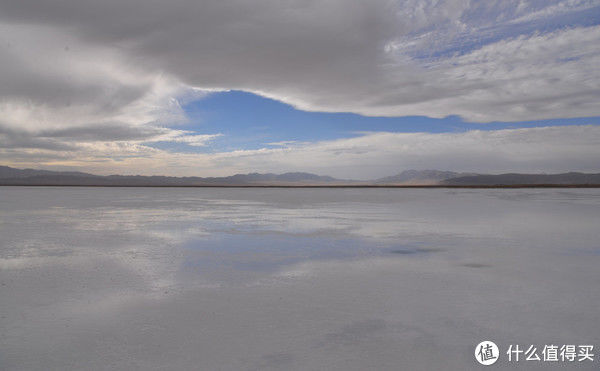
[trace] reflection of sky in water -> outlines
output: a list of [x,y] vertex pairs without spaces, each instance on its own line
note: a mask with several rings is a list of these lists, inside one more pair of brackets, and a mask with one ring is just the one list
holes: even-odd
[[186,250],[183,268],[188,271],[193,271],[204,276],[224,276],[223,271],[253,271],[271,273],[281,270],[285,266],[312,260],[332,260],[374,257],[389,254],[417,255],[431,252],[435,249],[427,249],[416,246],[402,246],[400,242],[383,240],[370,240],[366,238],[357,237],[321,235],[300,235],[294,236],[281,233],[271,233],[257,231],[251,232],[224,233],[220,232],[188,241],[182,245]]
[[375,253],[374,247],[353,239],[343,239],[311,237],[302,236],[293,238],[284,235],[244,234],[217,234],[210,237],[191,241],[185,244],[186,248],[193,250],[186,261],[185,266],[190,267],[222,269],[222,266],[229,266],[234,269],[249,270],[271,271],[279,265],[296,263],[310,259],[324,259],[353,257]]
[[366,258],[378,256],[399,259],[430,258],[432,252],[443,252],[446,260],[482,260],[466,264],[485,266],[511,260],[506,256],[493,256],[505,248],[521,257],[538,256],[542,247],[544,256],[551,255],[597,255],[595,226],[600,198],[597,190],[463,190],[325,189],[321,190],[243,189],[157,189],[16,188],[2,190],[0,228],[3,237],[0,266],[15,268],[69,263],[69,259],[90,260],[105,258],[128,267],[152,287],[189,286],[197,278],[231,282],[231,278],[250,279],[248,275],[237,277],[242,271],[269,274],[304,261]]
[[[397,369],[400,363],[408,369],[467,369],[472,366],[471,345],[491,336],[500,342],[575,342],[600,344],[596,308],[600,305],[599,270],[600,189],[447,190],[389,189],[250,189],[54,188],[0,187],[0,360],[0,369],[68,369],[84,360],[89,369],[103,369],[115,361],[115,369],[196,369],[199,363],[209,369],[320,369],[329,364],[333,370]],[[462,358],[464,349],[469,349],[469,358]]]

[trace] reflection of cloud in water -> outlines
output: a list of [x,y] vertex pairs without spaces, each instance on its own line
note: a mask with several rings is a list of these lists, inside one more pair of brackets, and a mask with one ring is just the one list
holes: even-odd
[[[596,344],[600,342],[593,309],[598,305],[598,236],[600,221],[600,190],[508,190],[312,189],[122,189],[100,188],[6,188],[0,194],[0,281],[3,369],[64,369],[84,359],[91,369],[101,369],[111,362],[114,369],[189,369],[201,364],[210,369],[323,369],[397,369],[399,363],[411,369],[471,368],[471,351],[466,359],[461,352],[489,335],[501,342],[577,341]],[[531,309],[542,306],[543,314]]]

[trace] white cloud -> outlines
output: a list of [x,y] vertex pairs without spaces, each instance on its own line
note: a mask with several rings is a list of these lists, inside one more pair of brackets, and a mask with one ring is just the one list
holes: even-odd
[[117,168],[121,173],[150,175],[154,174],[177,175],[222,176],[251,171],[269,172],[304,171],[330,175],[342,178],[367,179],[394,174],[406,169],[446,169],[459,171],[494,172],[499,173],[512,171],[533,172],[598,171],[600,160],[600,126],[561,126],[554,127],[498,130],[494,131],[472,131],[460,133],[390,133],[386,132],[366,133],[353,138],[307,143],[291,143],[278,148],[268,148],[204,154],[182,153],[173,153],[138,144],[122,142],[84,143],[72,152],[56,152],[42,149],[0,150],[0,154],[13,166],[26,167],[36,164],[46,167],[81,169],[106,174],[114,173]]
[[[206,134],[204,135],[183,135],[166,138],[165,137],[165,141],[180,143],[185,143],[191,146],[199,146],[197,147],[205,146],[211,141],[216,138],[222,136],[222,134],[212,134],[210,135]],[[160,140],[154,140],[159,142]]]
[[[37,156],[41,162],[67,157],[83,148],[99,150],[90,157],[110,163],[114,160],[109,152],[103,160],[100,155],[111,140],[117,146],[136,148],[145,142],[167,139],[200,147],[215,137],[167,128],[187,123],[181,103],[195,99],[214,89],[242,89],[283,101],[305,110],[352,112],[388,116],[419,115],[438,117],[456,114],[473,121],[514,121],[553,118],[599,116],[600,87],[600,26],[593,19],[600,7],[598,0],[541,1],[489,1],[477,3],[464,0],[429,1],[349,0],[306,1],[181,0],[149,2],[144,0],[66,1],[11,0],[0,2],[0,145],[10,158]],[[295,146],[273,152],[271,162],[279,156],[293,156]],[[231,161],[233,154],[224,155],[220,161]]]

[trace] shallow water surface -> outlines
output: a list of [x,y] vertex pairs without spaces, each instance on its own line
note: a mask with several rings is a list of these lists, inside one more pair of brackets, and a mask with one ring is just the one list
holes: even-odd
[[[600,238],[600,189],[292,189],[0,187],[0,370],[136,369],[145,370],[322,370],[479,369],[473,358],[474,345],[483,340],[494,340],[505,351],[509,344],[594,344],[600,352],[600,327],[598,323]],[[503,356],[495,366],[507,369],[551,368],[549,364],[511,363]],[[597,369],[600,357],[593,363],[575,364],[582,369]]]

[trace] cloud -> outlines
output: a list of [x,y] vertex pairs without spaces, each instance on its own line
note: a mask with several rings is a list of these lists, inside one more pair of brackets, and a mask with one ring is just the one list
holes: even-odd
[[166,136],[172,136],[173,130],[152,126],[142,126],[138,127],[115,124],[100,124],[98,125],[92,125],[59,129],[43,130],[32,135],[44,138],[54,138],[64,140],[73,140],[78,142],[95,141],[120,141],[124,140],[135,141],[151,141],[162,138]]
[[[3,67],[0,75],[3,100],[17,102],[23,100],[49,110],[62,111],[73,120],[83,115],[108,114],[125,116],[123,121],[152,121],[157,113],[149,107],[165,104],[187,87],[247,90],[285,101],[304,109],[324,111],[346,111],[372,115],[422,115],[439,117],[454,114],[473,120],[518,120],[597,115],[600,111],[591,106],[597,99],[599,78],[595,68],[600,52],[600,32],[596,26],[565,29],[561,21],[569,25],[591,18],[600,24],[598,1],[492,1],[477,5],[464,0],[398,2],[382,0],[368,2],[339,0],[317,1],[294,0],[284,1],[263,0],[248,2],[239,0],[150,2],[139,0],[93,2],[76,0],[39,2],[31,0],[19,0],[0,3]],[[534,73],[521,84],[526,90],[515,86],[511,68]],[[553,104],[564,97],[572,98],[572,87],[584,83],[586,87],[575,99],[568,100],[576,106]],[[434,63],[424,58],[452,50],[472,53],[465,56],[447,56]],[[534,35],[541,19],[557,28],[552,34]],[[568,16],[588,11],[581,21]],[[527,57],[513,54],[516,49],[528,51]],[[496,61],[481,57],[483,53],[492,53]],[[464,72],[466,68],[477,71],[476,77]],[[548,90],[569,92],[548,96]],[[492,109],[497,105],[512,109]],[[525,24],[535,28],[514,27]],[[165,113],[170,107],[159,107]]]
[[168,139],[170,141],[178,143],[185,143],[191,146],[205,146],[212,140],[218,137],[222,136],[222,134],[216,134],[208,135],[183,135]]
[[[476,122],[599,116],[600,77],[597,67],[600,63],[600,2],[590,0],[542,1],[376,0],[367,2],[356,0],[258,0],[250,2],[241,0],[171,1],[121,0],[90,1],[72,0],[10,0],[0,2],[0,124],[5,130],[0,135],[0,144],[4,150],[22,151],[22,156],[47,153],[50,158],[63,157],[85,148],[99,150],[89,158],[99,159],[104,147],[141,148],[151,154],[142,143],[163,140],[204,146],[213,137],[171,128],[188,122],[181,103],[200,98],[214,90],[235,89],[253,92],[288,103],[303,110],[346,112],[380,116],[424,115],[437,118],[455,114]],[[334,149],[332,156],[368,155],[362,146]],[[104,161],[113,161],[109,152]]]
[[435,168],[462,171],[491,172],[497,173],[514,171],[533,172],[597,171],[600,160],[600,127],[583,125],[484,131],[477,130],[459,133],[394,133],[384,132],[364,133],[356,137],[308,143],[287,143],[275,148],[271,147],[254,150],[242,150],[212,153],[176,153],[127,142],[80,143],[76,151],[69,153],[38,149],[23,149],[17,152],[7,149],[0,149],[0,155],[13,166],[30,167],[35,164],[51,168],[83,169],[104,174],[112,174],[117,167],[122,173],[151,175],[156,174],[177,175],[222,176],[251,171],[269,172],[306,171],[353,179],[368,179],[394,174],[406,169],[428,169]]
[[249,168],[267,171],[303,170],[345,178],[368,179],[396,173],[406,169],[427,169],[438,168],[462,171],[497,172],[521,171],[528,172],[594,171],[598,170],[597,164],[600,159],[600,126],[564,126],[555,127],[483,131],[478,130],[461,133],[367,133],[354,138],[325,141],[283,148],[237,151],[212,155],[215,166],[239,166],[239,170]]

